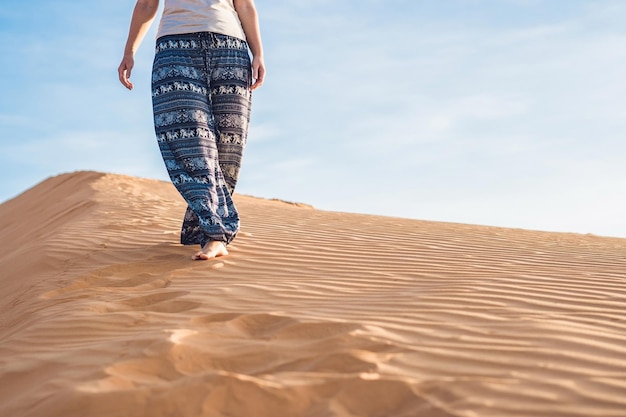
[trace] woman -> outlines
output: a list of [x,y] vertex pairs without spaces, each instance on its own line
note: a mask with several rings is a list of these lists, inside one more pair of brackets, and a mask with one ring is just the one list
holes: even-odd
[[[160,149],[171,180],[188,204],[181,232],[181,244],[199,244],[202,248],[191,259],[204,260],[229,254],[226,247],[234,238],[239,228],[239,216],[231,197],[237,181],[243,149],[246,142],[250,111],[251,91],[262,85],[265,73],[263,53],[257,14],[253,0],[166,0],[158,31],[152,75],[152,95],[155,129]],[[134,55],[157,13],[160,0],[138,0],[135,6],[123,58],[118,70],[120,82],[130,90],[134,86],[129,79],[134,63]]]

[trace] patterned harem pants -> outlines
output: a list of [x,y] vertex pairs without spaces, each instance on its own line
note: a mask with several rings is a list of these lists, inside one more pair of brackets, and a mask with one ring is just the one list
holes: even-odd
[[247,43],[235,37],[207,32],[163,36],[157,40],[152,76],[152,95],[155,130],[160,150],[171,181],[186,201],[188,205],[181,232],[181,243],[187,245],[196,244],[205,245],[208,241],[215,240],[230,243],[239,229],[239,216],[232,199],[239,172],[243,149],[246,142],[251,102],[251,66]]

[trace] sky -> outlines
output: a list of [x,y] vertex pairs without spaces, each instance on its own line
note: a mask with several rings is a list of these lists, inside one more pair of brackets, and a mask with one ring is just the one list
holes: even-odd
[[[626,0],[256,0],[264,43],[267,82],[254,93],[251,126],[237,193],[307,203],[319,209],[439,221],[626,237]],[[9,200],[49,176],[80,170],[93,170],[167,180],[154,135],[149,84],[157,22],[139,49],[132,78],[136,88],[130,93],[120,85],[116,77],[135,1],[35,0],[3,0],[0,4],[0,201]]]

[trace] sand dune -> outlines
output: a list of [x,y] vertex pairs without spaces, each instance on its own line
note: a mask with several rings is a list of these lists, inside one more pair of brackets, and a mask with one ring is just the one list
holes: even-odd
[[0,315],[0,416],[62,416],[353,417],[626,416],[626,240],[585,235],[550,233],[319,211],[309,207],[237,195],[235,200],[243,217],[242,233],[230,247],[230,256],[200,263],[188,260],[194,249],[177,244],[184,203],[169,183],[108,174],[84,172],[53,177],[0,206]]

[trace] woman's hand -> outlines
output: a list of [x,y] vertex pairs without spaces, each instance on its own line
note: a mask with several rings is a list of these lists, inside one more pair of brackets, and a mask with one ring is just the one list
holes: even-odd
[[253,0],[234,0],[234,6],[242,26],[248,44],[253,57],[252,62],[252,77],[254,81],[250,88],[253,90],[261,86],[264,80],[266,71],[263,59],[263,50],[259,26],[257,11]]
[[262,85],[264,80],[265,74],[265,69],[264,62],[262,57],[253,57],[252,64],[252,77],[254,81],[250,88],[252,90],[254,90]]
[[120,81],[127,89],[132,90],[133,88],[133,83],[129,79],[131,75],[132,69],[134,65],[134,57],[131,55],[124,55],[123,59],[118,68],[118,76]]
[[128,37],[124,51],[124,56],[118,70],[118,76],[121,83],[131,91],[133,87],[133,83],[129,80],[134,64],[134,55],[156,15],[159,4],[159,0],[137,0],[132,17]]

